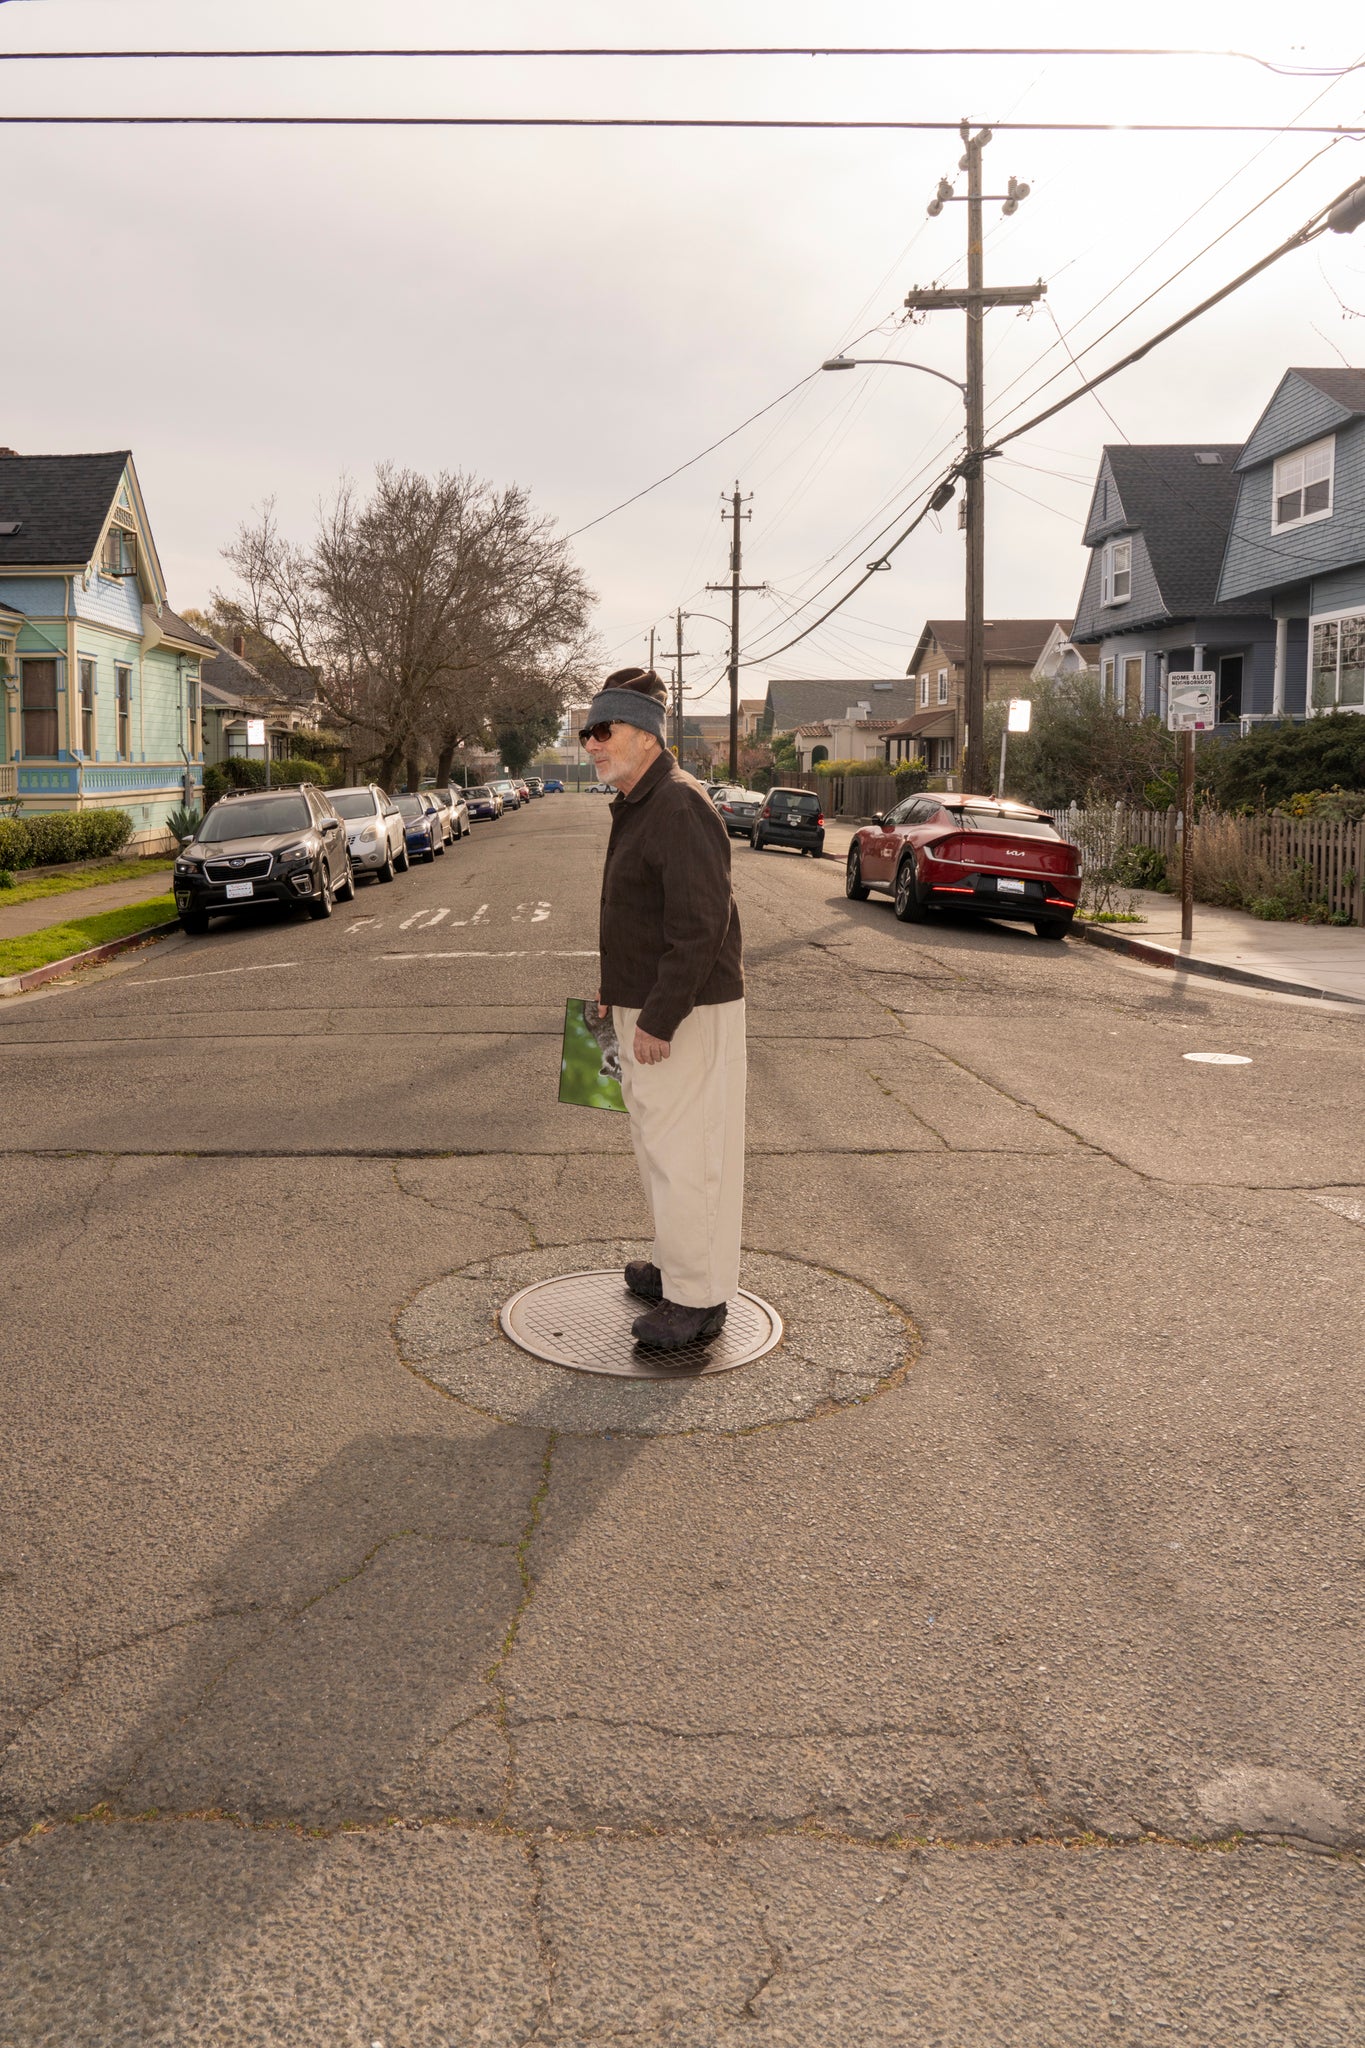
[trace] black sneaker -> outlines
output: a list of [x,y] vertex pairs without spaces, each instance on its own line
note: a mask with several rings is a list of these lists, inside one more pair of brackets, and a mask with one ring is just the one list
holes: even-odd
[[637,1260],[629,1262],[624,1270],[624,1279],[627,1290],[639,1298],[652,1303],[663,1300],[662,1278],[660,1269],[650,1261]]
[[639,1344],[646,1348],[668,1352],[681,1350],[693,1344],[708,1342],[719,1334],[725,1323],[727,1311],[724,1303],[709,1307],[689,1307],[662,1300],[658,1305],[635,1320],[631,1331]]

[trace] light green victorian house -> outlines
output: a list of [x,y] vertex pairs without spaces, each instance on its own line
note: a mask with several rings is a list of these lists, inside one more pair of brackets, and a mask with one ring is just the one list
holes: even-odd
[[16,814],[117,805],[131,813],[135,846],[159,843],[169,811],[202,789],[203,735],[200,664],[216,647],[172,610],[130,452],[25,456],[0,448],[0,676],[3,692],[0,798]]

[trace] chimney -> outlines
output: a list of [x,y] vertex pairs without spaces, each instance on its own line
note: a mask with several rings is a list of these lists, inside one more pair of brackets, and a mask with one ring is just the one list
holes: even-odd
[[238,631],[233,633],[231,643],[232,651],[234,655],[240,658],[245,658],[245,640],[242,632]]
[[0,447],[0,458],[7,457],[17,457],[17,451],[9,447]]

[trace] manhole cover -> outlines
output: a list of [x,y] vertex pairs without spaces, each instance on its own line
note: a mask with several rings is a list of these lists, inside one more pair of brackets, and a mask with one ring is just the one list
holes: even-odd
[[504,1304],[499,1319],[503,1331],[519,1348],[551,1363],[574,1370],[629,1378],[666,1379],[731,1371],[761,1357],[780,1341],[783,1325],[774,1308],[741,1289],[728,1302],[725,1328],[711,1343],[698,1343],[669,1354],[653,1354],[636,1344],[630,1325],[649,1305],[628,1293],[618,1269],[569,1273],[525,1287]]
[[[620,1284],[621,1269],[629,1259],[649,1256],[647,1243],[601,1240],[542,1247],[480,1260],[422,1288],[397,1318],[395,1332],[400,1356],[427,1384],[503,1421],[573,1433],[637,1436],[734,1431],[799,1420],[856,1405],[899,1386],[916,1355],[916,1333],[905,1311],[853,1278],[788,1256],[747,1250],[743,1262],[743,1320],[763,1313],[768,1335],[751,1351],[742,1346],[736,1302],[706,1372],[653,1371],[646,1377],[603,1369],[603,1358],[581,1360],[589,1369],[566,1370],[509,1338],[501,1316],[519,1302],[547,1301],[567,1280],[613,1283],[615,1326],[625,1334],[638,1308]],[[556,1314],[548,1332],[573,1328]],[[748,1357],[745,1371],[726,1370]]]

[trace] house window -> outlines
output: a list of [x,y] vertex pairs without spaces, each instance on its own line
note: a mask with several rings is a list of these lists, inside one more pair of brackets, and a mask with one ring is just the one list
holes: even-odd
[[200,677],[197,671],[191,671],[187,678],[187,696],[189,731],[189,743],[188,748],[191,758],[197,757],[202,750]]
[[1334,437],[1327,438],[1275,460],[1273,481],[1272,532],[1330,517],[1332,504]]
[[1141,719],[1143,709],[1143,656],[1124,657],[1123,672],[1123,698],[1120,708],[1126,718]]
[[136,542],[135,535],[117,526],[111,525],[107,531],[100,551],[100,568],[103,574],[113,577],[132,575],[136,570]]
[[940,706],[948,704],[948,671],[945,667],[938,672],[937,683],[937,701]]
[[93,759],[96,749],[96,665],[93,659],[81,658],[79,663],[80,731],[80,746],[87,758]]
[[1101,663],[1101,702],[1110,703],[1114,701],[1115,693],[1114,679],[1115,675],[1115,662],[1113,658],[1104,658]]
[[920,679],[920,708],[927,708],[930,700],[930,678],[928,674],[923,674]]
[[1312,622],[1310,711],[1314,713],[1327,712],[1337,709],[1365,710],[1365,613],[1354,613]]
[[57,754],[57,662],[55,658],[22,659],[20,666],[21,680],[22,749],[26,757],[55,758]]
[[126,760],[130,758],[130,719],[132,670],[129,665],[115,664],[115,681],[117,728],[117,751],[120,758]]
[[1126,603],[1132,595],[1132,575],[1131,571],[1132,543],[1130,539],[1109,543],[1102,551],[1101,582],[1101,603],[1106,606]]

